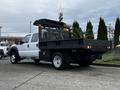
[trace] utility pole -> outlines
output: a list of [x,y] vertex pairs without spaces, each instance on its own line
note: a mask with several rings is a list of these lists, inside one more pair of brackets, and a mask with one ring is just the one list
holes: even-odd
[[110,23],[108,26],[108,34],[109,40],[113,40],[114,35],[114,31]]
[[110,25],[112,24],[108,24],[108,34],[109,40],[110,40],[112,44],[112,48],[114,48],[114,38],[113,40],[114,36],[114,30],[112,26]]
[[0,26],[0,38],[1,36],[1,32],[2,26]]
[[31,32],[31,27],[32,21],[30,21],[30,34]]

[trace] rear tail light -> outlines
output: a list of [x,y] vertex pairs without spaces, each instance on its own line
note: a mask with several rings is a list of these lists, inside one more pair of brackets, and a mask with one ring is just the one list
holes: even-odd
[[107,48],[110,49],[112,47],[108,46]]
[[88,45],[87,48],[90,49],[92,48],[91,45]]

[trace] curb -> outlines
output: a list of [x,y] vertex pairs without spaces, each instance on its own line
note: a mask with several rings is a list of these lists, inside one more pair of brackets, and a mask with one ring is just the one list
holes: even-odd
[[120,65],[108,64],[98,64],[94,63],[91,65],[101,66],[114,67],[119,67],[120,69]]

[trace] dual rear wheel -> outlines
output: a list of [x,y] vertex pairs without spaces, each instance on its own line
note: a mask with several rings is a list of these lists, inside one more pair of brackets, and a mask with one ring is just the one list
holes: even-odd
[[[60,69],[58,70],[63,69],[64,69],[71,63],[67,63],[66,58],[68,57],[64,55],[66,54],[58,53],[54,53],[56,54],[53,54],[52,60],[52,64],[55,69]],[[91,59],[87,57],[88,58],[84,57],[80,60],[81,59],[77,60],[77,63],[80,65],[78,66],[87,67],[92,64],[92,60]]]
[[66,68],[66,66],[70,65],[66,62],[65,57],[63,54],[58,52],[59,53],[54,53],[52,57],[52,64],[55,69],[61,70]]

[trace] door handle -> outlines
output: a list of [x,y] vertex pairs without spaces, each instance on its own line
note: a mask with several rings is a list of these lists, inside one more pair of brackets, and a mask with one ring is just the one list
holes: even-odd
[[38,47],[38,44],[36,44],[36,47]]
[[29,44],[27,46],[29,49]]

